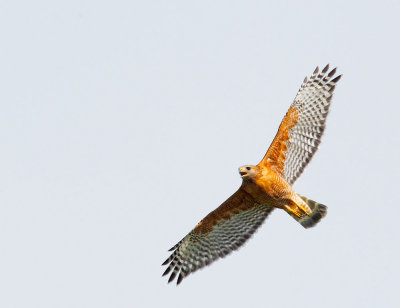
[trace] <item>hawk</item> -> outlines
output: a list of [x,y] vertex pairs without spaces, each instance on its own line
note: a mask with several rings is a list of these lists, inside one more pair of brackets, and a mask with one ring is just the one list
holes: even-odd
[[178,274],[177,285],[190,274],[237,249],[245,243],[275,208],[284,210],[305,228],[314,227],[327,213],[327,207],[298,194],[293,190],[292,185],[301,174],[315,153],[321,140],[334,89],[341,76],[335,76],[336,68],[330,71],[327,64],[320,73],[318,66],[309,79],[306,77],[288,111],[282,121],[274,139],[263,159],[256,165],[244,165],[238,169],[243,183],[235,193],[197,224],[193,230],[169,250],[173,253],[163,264],[168,266],[163,275],[171,273],[168,282],[172,282]]

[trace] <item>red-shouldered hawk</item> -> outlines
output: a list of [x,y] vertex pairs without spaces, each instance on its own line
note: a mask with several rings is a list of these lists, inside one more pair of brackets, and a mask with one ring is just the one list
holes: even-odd
[[329,64],[319,73],[318,66],[308,80],[306,77],[286,115],[283,119],[272,143],[261,162],[256,165],[245,165],[239,168],[239,172],[242,178],[242,186],[220,206],[209,214],[186,236],[178,243],[169,250],[174,252],[163,264],[168,266],[163,276],[171,272],[168,282],[172,282],[178,274],[177,285],[188,275],[239,248],[255,231],[259,227],[274,208],[283,209],[288,213],[305,228],[313,227],[326,215],[327,207],[297,194],[291,186],[300,175],[316,151],[323,133],[334,89],[341,76],[333,77],[336,73],[336,68],[328,73]]

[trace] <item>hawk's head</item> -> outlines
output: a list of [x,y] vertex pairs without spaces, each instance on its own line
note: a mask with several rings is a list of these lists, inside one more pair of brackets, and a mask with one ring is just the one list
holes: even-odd
[[258,173],[258,167],[253,165],[244,165],[239,168],[239,172],[243,180],[244,179],[248,179],[256,177]]

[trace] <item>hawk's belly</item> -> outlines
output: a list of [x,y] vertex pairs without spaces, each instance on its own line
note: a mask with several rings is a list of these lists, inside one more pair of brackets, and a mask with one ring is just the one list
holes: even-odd
[[282,208],[286,205],[292,200],[294,201],[296,194],[292,189],[290,185],[281,177],[272,172],[265,175],[259,177],[253,181],[246,181],[246,183],[243,183],[246,191],[259,203],[260,203],[280,208]]

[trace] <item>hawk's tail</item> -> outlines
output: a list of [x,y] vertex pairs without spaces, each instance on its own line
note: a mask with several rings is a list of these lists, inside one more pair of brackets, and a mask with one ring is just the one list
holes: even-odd
[[327,213],[327,206],[324,205],[316,202],[305,197],[299,195],[303,200],[309,206],[312,211],[309,215],[305,215],[305,216],[301,218],[297,217],[293,217],[305,228],[309,228],[315,226]]

